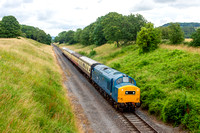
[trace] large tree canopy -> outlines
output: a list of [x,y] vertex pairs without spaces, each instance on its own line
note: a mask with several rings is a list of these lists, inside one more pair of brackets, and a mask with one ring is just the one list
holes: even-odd
[[42,43],[49,44],[51,43],[51,36],[48,34],[47,34],[42,30],[38,28],[32,27],[34,26],[21,25],[21,30],[23,34],[24,32],[24,36],[31,39],[35,40]]
[[2,19],[1,23],[0,24],[0,37],[11,38],[17,37],[20,36],[21,32],[20,25],[16,18],[13,16],[4,16]]
[[[107,42],[116,42],[118,47],[120,41],[122,42],[135,41],[137,36],[137,34],[141,29],[141,27],[145,25],[146,21],[143,16],[139,14],[133,15],[133,14],[126,16],[124,16],[115,12],[111,12],[106,15],[101,17],[100,17],[94,22],[84,28],[83,30],[79,29],[73,34],[74,36],[75,43],[81,43],[84,45],[89,45],[93,44],[100,45],[104,44]],[[61,38],[61,34],[60,34],[55,38],[55,42],[63,43],[63,42],[72,44],[67,40],[68,36],[63,34]],[[62,33],[67,31],[64,31],[60,33]]]

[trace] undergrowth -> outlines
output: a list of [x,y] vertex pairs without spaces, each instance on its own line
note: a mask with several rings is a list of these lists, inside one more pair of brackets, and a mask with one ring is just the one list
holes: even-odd
[[175,127],[181,124],[190,130],[196,132],[200,132],[200,58],[199,54],[194,54],[177,50],[157,49],[156,51],[144,54],[139,55],[138,49],[135,48],[138,46],[129,46],[128,50],[125,57],[109,64],[108,65],[116,69],[129,75],[134,78],[137,82],[137,86],[141,87],[141,91],[142,109],[148,109],[150,114],[154,114],[164,121],[164,122],[172,123]]
[[[150,114],[154,114],[165,122],[171,123],[175,126],[182,125],[187,129],[193,132],[200,132],[200,55],[182,51],[180,50],[174,50],[162,49],[160,48],[152,52],[144,54],[139,54],[139,50],[137,45],[130,45],[121,48],[120,50],[107,52],[107,49],[105,53],[101,53],[101,56],[98,56],[98,48],[95,48],[97,54],[94,56],[92,58],[111,67],[129,75],[135,79],[137,83],[137,86],[141,88],[141,96],[142,104],[141,108],[148,110]],[[103,46],[100,47],[103,49]]]

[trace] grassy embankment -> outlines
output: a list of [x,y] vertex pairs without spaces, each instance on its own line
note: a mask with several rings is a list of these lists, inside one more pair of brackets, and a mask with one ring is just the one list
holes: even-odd
[[80,45],[66,46],[76,51],[84,51],[88,53],[91,51],[91,47],[98,53],[92,58],[107,65],[127,74],[134,78],[141,89],[142,107],[143,109],[147,109],[150,114],[154,114],[165,122],[172,123],[174,126],[182,124],[185,127],[191,131],[200,132],[200,54],[195,48],[190,48],[197,52],[194,53],[189,50],[190,52],[182,50],[172,50],[162,46],[158,49],[152,52],[145,54],[139,55],[138,46],[134,45],[118,48],[114,47],[114,45],[107,44],[102,46],[94,48],[94,46],[89,46],[84,48]]
[[67,132],[78,132],[78,131],[75,125],[74,116],[72,110],[68,101],[66,98],[66,94],[61,82],[61,75],[59,72],[59,68],[57,64],[53,54],[52,47],[36,42],[32,40],[22,38],[20,39],[0,39],[0,132]]

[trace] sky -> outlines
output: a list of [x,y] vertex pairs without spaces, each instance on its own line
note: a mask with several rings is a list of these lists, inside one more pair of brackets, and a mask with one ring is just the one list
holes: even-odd
[[139,0],[0,0],[0,20],[5,16],[12,15],[16,17],[20,24],[30,25],[41,29],[52,36],[56,36],[63,31],[74,30],[74,31],[78,28],[83,28],[93,22],[95,22],[98,17],[103,16],[111,12],[116,12],[124,15],[137,14],[141,14],[148,22],[152,22],[157,27],[170,22],[200,22],[200,0]]

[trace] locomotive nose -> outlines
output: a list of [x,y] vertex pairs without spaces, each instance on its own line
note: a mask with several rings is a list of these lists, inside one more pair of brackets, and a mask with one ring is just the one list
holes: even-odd
[[118,90],[118,102],[121,103],[132,103],[136,105],[136,102],[138,106],[140,103],[140,89],[138,87],[130,85],[125,85],[127,86],[120,87]]

